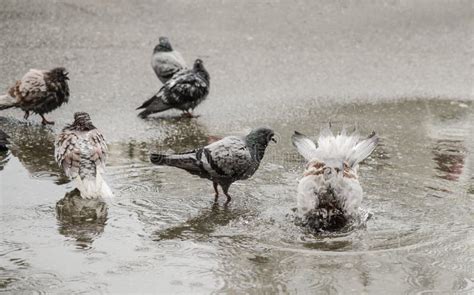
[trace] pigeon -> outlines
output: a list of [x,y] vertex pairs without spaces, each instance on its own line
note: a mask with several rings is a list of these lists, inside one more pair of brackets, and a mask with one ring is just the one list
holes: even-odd
[[7,145],[10,144],[8,138],[11,137],[2,130],[0,130],[0,151],[7,151],[8,149]]
[[178,51],[174,51],[167,37],[159,37],[159,44],[155,46],[152,56],[151,61],[151,65],[156,74],[158,78],[163,84],[173,77],[173,75],[182,70],[187,68],[186,62],[182,56]]
[[101,197],[113,197],[111,190],[100,175],[104,172],[108,148],[104,137],[92,123],[89,114],[84,112],[76,112],[74,115],[74,122],[66,126],[57,137],[55,144],[55,157],[56,161],[70,179],[74,180],[78,189],[81,193],[81,196],[86,199],[93,199]]
[[193,109],[206,98],[209,92],[210,84],[210,77],[203,64],[202,60],[197,59],[194,64],[193,69],[183,70],[177,73],[161,87],[158,93],[146,101],[139,107],[136,109],[145,109],[138,115],[142,118],[146,118],[150,114],[161,112],[173,108],[179,109],[192,118],[192,114],[188,111]]
[[68,102],[69,96],[68,73],[64,67],[58,67],[49,71],[32,69],[25,74],[22,79],[17,81],[15,85],[10,88],[7,94],[0,96],[0,110],[16,107],[21,109],[25,112],[24,119],[28,119],[31,111],[38,114],[42,117],[42,125],[55,123],[47,120],[44,116],[45,113],[49,113],[63,104]]
[[256,172],[263,157],[268,144],[271,140],[275,142],[273,129],[265,128],[253,129],[246,137],[229,136],[203,147],[188,152],[170,155],[152,154],[150,158],[153,164],[171,166],[186,170],[190,173],[212,181],[215,194],[215,202],[217,202],[219,195],[218,186],[219,184],[227,198],[226,205],[231,201],[231,197],[228,193],[229,188],[232,183],[238,180],[244,180],[249,178]]
[[370,155],[376,147],[379,139],[375,132],[365,139],[361,139],[357,132],[348,135],[344,128],[340,134],[334,135],[329,128],[325,128],[320,133],[317,145],[306,136],[296,131],[292,137],[292,143],[307,162],[303,178],[299,181],[297,197],[297,212],[304,224],[317,231],[332,230],[337,230],[342,228],[357,216],[362,199],[363,193],[357,174],[358,164]]

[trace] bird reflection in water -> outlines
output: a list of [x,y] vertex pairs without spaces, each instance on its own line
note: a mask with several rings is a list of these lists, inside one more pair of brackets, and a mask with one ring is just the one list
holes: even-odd
[[80,196],[80,192],[76,189],[69,192],[60,200],[56,204],[56,210],[59,227],[58,230],[61,235],[75,239],[78,248],[86,249],[90,247],[94,240],[103,233],[107,219],[107,204],[101,199],[85,199]]
[[182,240],[193,237],[202,238],[206,238],[215,231],[218,227],[227,225],[232,221],[242,216],[246,213],[241,210],[220,206],[214,203],[210,209],[205,209],[197,216],[190,219],[179,225],[162,230],[156,231],[153,235],[153,241],[178,239],[182,239]]
[[438,170],[437,176],[440,178],[451,181],[457,181],[462,174],[464,166],[466,151],[462,141],[456,140],[438,140],[433,150],[434,155],[433,159],[437,165],[436,170]]

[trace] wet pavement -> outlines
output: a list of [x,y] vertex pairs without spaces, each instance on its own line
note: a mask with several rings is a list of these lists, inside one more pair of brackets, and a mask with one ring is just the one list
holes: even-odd
[[[141,1],[137,3],[82,1],[4,1],[0,10],[1,54],[0,88],[5,89],[30,68],[48,68],[62,64],[70,71],[71,102],[47,116],[57,122],[53,127],[42,127],[38,115],[25,122],[19,110],[0,111],[0,128],[11,136],[11,152],[0,154],[1,213],[0,226],[0,292],[73,293],[255,293],[379,293],[473,292],[473,255],[474,109],[472,93],[470,2],[361,2],[357,5],[303,2],[296,5],[278,1],[205,1]],[[377,150],[361,165],[360,176],[365,193],[363,207],[374,215],[364,227],[336,234],[316,236],[295,225],[292,210],[296,204],[296,184],[303,170],[303,161],[289,142],[294,129],[313,136],[330,121],[336,129],[357,125],[362,134],[376,130],[382,140]],[[229,207],[213,205],[212,183],[173,168],[152,166],[148,159],[150,151],[186,151],[221,136],[247,133],[252,127],[270,125],[276,132],[280,143],[270,146],[259,170],[250,180],[235,183],[230,190],[235,199]],[[74,111],[87,111],[108,140],[110,152],[105,178],[117,196],[103,203],[74,206],[73,187],[58,168],[53,155],[55,134],[72,119]],[[173,111],[141,121],[134,109],[161,87],[149,64],[151,52],[160,35],[166,35],[189,63],[195,58],[202,58],[211,75],[211,94],[195,111],[199,118],[182,119]],[[96,207],[96,211],[83,211],[84,206]],[[55,207],[61,199],[62,211]],[[82,211],[71,213],[71,207]]]

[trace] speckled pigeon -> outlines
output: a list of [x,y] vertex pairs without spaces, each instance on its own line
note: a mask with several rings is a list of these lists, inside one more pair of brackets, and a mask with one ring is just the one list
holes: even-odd
[[303,134],[295,132],[292,138],[293,144],[301,155],[308,161],[303,178],[299,181],[297,199],[297,210],[299,215],[305,223],[315,230],[336,230],[341,228],[358,215],[359,209],[363,195],[362,188],[359,182],[357,172],[359,163],[369,156],[375,148],[378,142],[378,138],[374,132],[366,139],[361,139],[357,132],[347,135],[345,130],[335,136],[328,127],[321,131],[317,145]]
[[187,116],[192,116],[189,110],[192,110],[208,96],[210,85],[210,77],[201,60],[197,59],[194,64],[193,69],[187,70],[183,70],[177,73],[169,80],[165,83],[158,93],[146,101],[139,107],[136,109],[145,109],[138,115],[142,118],[145,118],[151,114],[160,112],[174,108],[184,111]]
[[185,60],[179,52],[173,49],[167,37],[160,37],[158,45],[155,46],[151,59],[151,65],[157,76],[159,80],[163,83],[167,81],[176,73],[187,67]]
[[84,112],[76,112],[74,115],[74,122],[66,126],[58,136],[55,143],[55,159],[68,177],[74,180],[83,198],[89,199],[101,197],[113,197],[112,192],[102,177],[105,167],[107,152],[107,147],[105,139],[92,123],[88,114]]
[[68,75],[67,71],[62,66],[48,71],[32,69],[25,74],[22,79],[17,81],[15,85],[10,88],[7,94],[0,96],[0,110],[7,109],[13,107],[17,107],[21,109],[25,112],[24,118],[27,119],[31,111],[38,114],[42,117],[42,124],[54,124],[54,122],[46,120],[44,114],[52,111],[60,106],[64,103],[67,103],[69,98]]
[[170,155],[151,154],[151,162],[157,165],[162,165],[173,166],[187,171],[192,174],[212,180],[215,193],[215,202],[217,202],[219,196],[218,185],[220,185],[227,198],[226,205],[230,202],[231,198],[228,192],[230,185],[237,180],[244,180],[250,178],[257,170],[270,140],[275,141],[273,130],[266,128],[259,128],[252,131],[245,137],[229,136],[201,148],[188,152]]

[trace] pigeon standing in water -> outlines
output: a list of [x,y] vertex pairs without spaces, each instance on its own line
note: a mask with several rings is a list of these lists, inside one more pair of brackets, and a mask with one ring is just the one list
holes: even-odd
[[8,138],[11,137],[2,130],[0,130],[0,151],[7,151],[8,149],[7,145],[10,144]]
[[107,153],[107,146],[104,137],[92,123],[88,114],[84,112],[78,112],[74,114],[74,122],[66,126],[58,136],[55,143],[55,159],[68,177],[74,180],[83,198],[89,199],[101,197],[113,197],[112,192],[104,180],[101,175],[104,171]]
[[298,214],[307,225],[316,230],[336,230],[341,228],[357,216],[363,195],[362,188],[359,182],[357,172],[359,163],[369,156],[375,148],[378,142],[378,138],[374,132],[368,138],[361,140],[357,133],[347,135],[345,130],[335,136],[327,127],[321,131],[317,145],[303,134],[295,132],[292,138],[293,144],[301,155],[308,161],[304,175],[298,184],[297,205]]
[[250,132],[247,136],[243,137],[229,136],[206,146],[192,151],[183,153],[170,155],[151,154],[151,162],[157,165],[162,165],[173,166],[187,171],[192,174],[212,180],[215,193],[215,202],[217,202],[219,196],[218,185],[220,185],[227,198],[226,205],[231,201],[231,197],[228,193],[229,188],[232,183],[238,180],[244,180],[250,178],[257,170],[270,140],[275,141],[273,130],[266,128],[259,128]]
[[154,48],[151,60],[151,65],[157,76],[160,81],[164,83],[170,79],[176,73],[187,67],[185,60],[179,52],[173,49],[167,37],[160,37],[158,45]]
[[136,109],[145,109],[138,115],[142,118],[146,118],[150,114],[161,112],[173,108],[179,109],[185,112],[188,116],[193,117],[189,110],[192,110],[208,96],[210,85],[210,77],[201,60],[197,59],[194,64],[193,69],[183,70],[177,73],[169,80],[165,83],[158,93],[146,101],[139,107]]
[[55,123],[47,120],[44,116],[45,113],[49,113],[63,104],[68,102],[69,97],[68,74],[64,67],[59,67],[48,71],[32,69],[24,75],[22,79],[17,81],[15,85],[9,89],[8,94],[0,96],[0,110],[7,109],[13,107],[17,107],[21,109],[25,112],[24,118],[28,119],[30,111],[39,114],[42,118],[42,125]]

